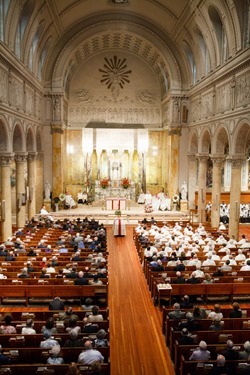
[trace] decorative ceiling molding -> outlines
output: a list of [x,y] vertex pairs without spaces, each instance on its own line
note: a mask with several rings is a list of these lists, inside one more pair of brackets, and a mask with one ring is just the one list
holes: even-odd
[[108,0],[107,3],[112,6],[125,6],[130,5],[130,1],[128,0]]

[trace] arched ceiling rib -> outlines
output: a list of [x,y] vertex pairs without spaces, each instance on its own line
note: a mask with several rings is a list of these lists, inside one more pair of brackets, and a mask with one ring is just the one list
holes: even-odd
[[[127,50],[136,54],[152,66],[164,86],[164,79],[159,64],[164,69],[173,81],[170,83],[171,87],[180,88],[180,81],[184,87],[189,83],[187,71],[182,67],[185,67],[182,56],[173,40],[161,29],[156,25],[152,24],[149,19],[140,18],[136,15],[123,14],[117,13],[107,14],[98,14],[83,20],[65,32],[64,37],[58,40],[58,42],[51,51],[49,58],[47,60],[44,80],[49,85],[51,81],[57,74],[55,71],[57,66],[61,63],[60,59],[65,60],[65,52],[67,55],[67,59],[72,62],[69,71],[75,71],[81,62],[92,54],[97,53],[105,49],[110,50],[114,49]],[[64,75],[68,67],[64,67],[65,70]]]

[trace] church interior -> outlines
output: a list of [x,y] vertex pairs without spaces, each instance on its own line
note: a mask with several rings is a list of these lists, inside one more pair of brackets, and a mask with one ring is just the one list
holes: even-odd
[[[225,235],[224,241],[234,241],[235,251],[239,251],[240,240],[249,234],[250,212],[250,0],[52,0],[51,0],[0,0],[0,246],[4,256],[13,250],[10,239],[21,237],[23,248],[38,247],[40,241],[51,242],[55,256],[65,257],[62,262],[71,261],[70,254],[59,255],[57,237],[65,236],[65,220],[71,221],[73,227],[87,235],[93,235],[89,228],[95,219],[107,232],[104,253],[107,258],[106,303],[102,308],[109,310],[110,325],[105,327],[109,332],[110,352],[103,351],[105,359],[100,374],[122,375],[129,372],[134,375],[198,374],[188,362],[186,351],[182,352],[185,360],[181,362],[178,350],[169,340],[171,327],[161,329],[162,319],[167,320],[168,309],[184,295],[182,289],[161,292],[158,284],[165,285],[165,279],[154,279],[144,254],[145,246],[140,240],[136,228],[143,218],[148,229],[155,221],[161,229],[167,222],[173,233],[177,221],[181,222],[182,230],[190,225],[195,233],[203,225],[207,238]],[[0,274],[11,273],[0,281],[2,292],[0,308],[1,317],[12,313],[13,321],[22,313],[46,313],[45,304],[30,306],[31,281],[18,283],[18,273],[28,258],[14,250],[17,264],[14,268],[2,257]],[[248,319],[250,315],[248,274],[237,263],[227,282],[229,286],[222,289],[229,298],[222,302],[224,309],[232,307],[234,286],[230,277],[237,276],[238,294],[242,283],[242,307]],[[123,238],[113,238],[112,226],[117,214],[124,222],[128,231]],[[56,279],[40,286],[40,298],[55,296]],[[208,297],[211,284],[198,298],[208,311],[212,305]],[[135,307],[137,316],[144,310],[145,326],[131,309],[139,297],[141,302]],[[27,364],[27,372],[37,374],[36,362]],[[132,341],[134,330],[141,349],[141,357]],[[18,375],[21,370],[16,361],[10,373]],[[137,280],[141,292],[135,290],[130,278]],[[163,272],[174,278],[173,269],[164,268]],[[249,248],[245,244],[243,251],[247,263]],[[68,373],[67,364],[61,366],[61,374]],[[77,367],[82,374],[91,374],[90,370]],[[120,297],[131,289],[131,299]],[[7,297],[14,299],[10,305],[2,302]],[[155,331],[155,337],[149,332],[145,322]],[[202,375],[211,370],[209,366],[200,370]],[[42,224],[35,234],[30,228]],[[155,342],[157,356],[150,351]],[[124,274],[124,258],[129,269]],[[3,348],[9,348],[6,340],[1,343]],[[70,294],[58,296],[67,301]],[[244,370],[237,363],[237,374]],[[151,342],[147,354],[146,339]],[[120,328],[125,323],[126,332]],[[90,222],[84,224],[85,216]],[[143,330],[144,340],[139,335]]]

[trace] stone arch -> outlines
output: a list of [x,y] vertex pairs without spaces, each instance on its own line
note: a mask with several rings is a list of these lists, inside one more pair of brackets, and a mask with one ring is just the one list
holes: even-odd
[[5,152],[9,151],[9,138],[8,136],[9,132],[7,128],[7,125],[4,119],[0,117],[0,152]]
[[21,123],[17,123],[16,125],[15,123],[13,134],[13,151],[16,152],[23,152],[24,150],[24,137],[23,130],[20,124]]
[[35,141],[33,129],[30,127],[29,127],[27,132],[26,139],[26,151],[31,152],[35,151]]
[[219,22],[224,28],[227,41],[227,48],[228,54],[227,58],[235,54],[236,48],[234,27],[232,23],[230,11],[229,13],[228,8],[221,3],[215,0],[210,0],[210,2],[207,9],[210,21],[212,25],[212,29],[211,29],[214,34],[215,40],[217,47],[217,64],[221,66],[221,57],[222,49],[220,45],[220,37]]
[[[100,40],[99,46],[103,45],[103,41],[107,33],[107,25],[109,25],[109,34],[113,29],[115,34],[120,35],[119,40],[123,42],[123,21],[119,22],[119,29],[116,22],[107,20],[96,25],[94,36],[93,30],[87,27],[79,31],[62,46],[57,56],[54,56],[57,48],[51,57],[50,71],[48,68],[45,77],[43,77],[46,82],[52,82],[52,85],[58,87],[67,87],[67,82],[78,68],[80,64],[90,56],[86,51],[91,51],[91,47],[94,39]],[[145,29],[140,28],[136,23],[130,23],[130,32],[125,34],[132,39],[131,50],[134,54],[139,56],[152,67],[150,68],[155,70],[163,85],[165,85],[162,75],[162,69],[166,73],[172,89],[180,88],[187,80],[188,74],[186,70],[182,73],[180,66],[177,62],[170,48],[151,32]],[[152,55],[154,58],[153,64],[149,59],[151,55],[142,54],[143,48],[133,48],[135,40],[142,45],[145,45],[146,50],[152,50]],[[95,53],[105,51],[105,49],[98,49]],[[116,50],[113,44],[109,47]],[[123,43],[118,47],[122,49]],[[181,62],[183,59],[180,54]]]
[[242,119],[235,127],[235,131],[233,135],[232,155],[246,155],[248,149],[250,144],[250,124],[248,120],[244,119]]
[[190,135],[189,140],[188,150],[189,154],[190,154],[194,155],[198,153],[198,135],[196,131],[192,131]]
[[200,136],[199,147],[199,151],[200,153],[209,155],[211,152],[211,135],[209,129],[205,128],[202,132]]
[[38,152],[42,152],[43,150],[42,136],[41,129],[38,129],[37,133],[36,134],[36,151]]
[[212,142],[212,153],[215,154],[224,155],[230,153],[231,147],[231,143],[228,131],[226,127],[225,127],[224,124],[220,125],[214,135]]

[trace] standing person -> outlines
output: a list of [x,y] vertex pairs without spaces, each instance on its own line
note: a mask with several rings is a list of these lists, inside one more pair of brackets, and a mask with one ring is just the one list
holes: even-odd
[[126,234],[126,229],[124,220],[121,217],[121,212],[119,211],[116,212],[117,218],[114,220],[113,225],[113,232],[115,237],[124,237]]

